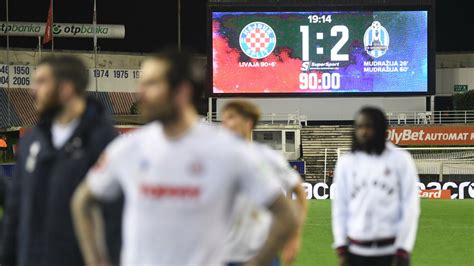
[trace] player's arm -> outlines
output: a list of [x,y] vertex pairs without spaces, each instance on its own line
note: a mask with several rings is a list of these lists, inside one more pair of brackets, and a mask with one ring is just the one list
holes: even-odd
[[299,208],[298,207],[299,210],[300,224],[303,225],[307,215],[308,201],[306,197],[307,196],[303,186],[302,182],[300,181],[297,186],[294,187],[293,192],[296,196],[296,202]]
[[296,180],[296,184],[291,192],[290,195],[295,194],[296,198],[295,202],[297,206],[298,214],[298,225],[297,229],[295,233],[290,240],[286,245],[283,250],[282,254],[282,260],[287,264],[293,263],[297,256],[299,252],[301,244],[301,237],[305,220],[307,215],[307,204],[306,193],[301,182],[301,178],[297,172],[290,168],[291,172],[290,174],[295,176]]
[[271,165],[276,168],[275,170],[278,177],[282,183],[284,189],[287,190],[287,196],[292,199],[293,192],[296,196],[296,203],[299,215],[298,215],[301,226],[303,224],[306,216],[307,207],[307,203],[306,194],[304,189],[302,185],[302,179],[300,175],[296,170],[289,166],[288,162],[281,154],[277,154],[274,150],[271,150],[271,153],[268,155]]
[[6,193],[6,204],[3,219],[3,232],[0,244],[0,265],[16,265],[17,228],[18,228],[20,208],[20,200],[22,195],[21,182],[23,165],[21,160],[21,156],[18,157],[17,166],[13,178],[10,182],[5,185],[7,186]]
[[[85,179],[75,192],[71,202],[71,208],[74,225],[76,233],[83,256],[87,265],[108,265],[109,261],[108,258],[105,238],[104,221],[102,213],[99,205],[99,201],[111,201],[117,199],[120,195],[121,187],[117,173],[121,172],[121,168],[122,162],[120,161],[121,155],[117,150],[116,146],[113,142],[100,157],[95,166],[90,170]],[[108,154],[116,156],[109,159]]]
[[297,206],[299,219],[301,226],[304,222],[306,217],[307,211],[307,205],[308,205],[306,197],[306,193],[302,184],[302,179],[299,173],[293,169],[289,167],[285,160],[285,168],[282,172],[284,182],[284,186],[290,188],[287,196],[292,199],[293,194],[297,197],[295,202]]
[[246,266],[255,265],[270,265],[276,255],[284,246],[287,242],[294,234],[298,226],[298,220],[296,210],[291,206],[291,202],[283,195],[279,195],[275,201],[271,205],[269,209],[273,216],[273,220],[268,237],[260,251]]
[[414,247],[420,211],[420,201],[418,193],[418,184],[419,180],[415,164],[411,156],[407,154],[399,164],[400,168],[399,173],[400,186],[401,218],[399,229],[396,239],[395,245],[397,249],[395,265],[408,265],[409,255]]
[[238,154],[234,157],[234,164],[236,168],[240,192],[252,200],[258,205],[268,208],[273,217],[268,237],[260,251],[247,265],[269,265],[283,247],[296,231],[298,224],[298,215],[295,207],[290,200],[286,198],[282,191],[280,182],[275,178],[278,173],[256,153],[254,149],[241,149]]
[[339,261],[339,265],[347,265],[348,246],[348,242],[347,229],[346,223],[348,216],[348,190],[345,171],[346,169],[343,165],[343,159],[337,162],[334,175],[335,191],[335,196],[333,200],[331,205],[332,209],[332,227],[334,242],[334,247],[338,256]]
[[108,258],[105,238],[104,223],[100,208],[99,203],[93,195],[87,183],[88,182],[83,182],[78,188],[74,194],[72,202],[72,211],[75,230],[86,265],[107,265],[109,258]]

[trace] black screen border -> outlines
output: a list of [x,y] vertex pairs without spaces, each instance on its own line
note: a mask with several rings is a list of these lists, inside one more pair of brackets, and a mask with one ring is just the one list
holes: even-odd
[[[207,9],[207,51],[207,94],[209,97],[222,98],[243,97],[268,98],[302,98],[325,97],[390,97],[413,96],[429,96],[435,94],[435,23],[434,16],[435,12],[433,4],[403,5],[390,4],[366,5],[360,5],[356,6],[350,5],[343,5],[325,6],[305,4],[283,4],[267,5],[244,3],[210,3]],[[324,11],[428,11],[428,87],[426,92],[373,92],[365,93],[357,92],[329,93],[325,92],[321,93],[215,93],[213,90],[213,66],[212,39],[212,13],[215,12],[283,12],[300,11],[309,12],[313,11],[317,12]]]

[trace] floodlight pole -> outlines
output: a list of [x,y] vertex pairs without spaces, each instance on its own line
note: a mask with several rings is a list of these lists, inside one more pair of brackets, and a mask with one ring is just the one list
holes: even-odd
[[39,58],[41,61],[42,57],[42,40],[41,36],[38,36],[38,46]]
[[212,114],[213,106],[213,99],[214,98],[210,97],[208,99],[208,122],[211,123],[212,123],[213,113]]
[[178,0],[177,14],[178,20],[178,51],[181,51],[181,0]]
[[54,57],[54,32],[53,28],[54,22],[54,0],[51,0],[51,31],[51,52]]
[[95,85],[95,96],[98,97],[98,80],[96,72],[98,63],[97,62],[97,15],[96,4],[96,0],[94,0],[93,13],[93,37],[94,53],[94,57],[95,65],[94,69]]
[[8,118],[7,122],[8,126],[11,126],[11,122],[10,93],[10,63],[9,59],[10,47],[9,37],[10,33],[9,24],[9,0],[6,0],[6,20],[7,34],[6,38],[7,44],[7,51],[6,55],[7,65],[7,116]]

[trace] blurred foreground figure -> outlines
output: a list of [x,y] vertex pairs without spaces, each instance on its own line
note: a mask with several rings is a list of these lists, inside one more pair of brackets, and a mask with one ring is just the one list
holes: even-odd
[[409,265],[410,257],[415,241],[420,208],[417,184],[419,180],[414,161],[409,153],[398,148],[385,140],[385,133],[387,129],[387,122],[383,113],[379,109],[367,107],[361,110],[356,116],[352,147],[352,151],[338,160],[335,172],[335,197],[332,203],[332,224],[335,248],[339,257],[339,265],[360,266],[404,266]]
[[131,134],[118,139],[109,146],[74,196],[73,209],[77,232],[87,265],[106,265],[108,261],[104,242],[101,240],[100,217],[97,213],[96,202],[114,199],[121,187],[125,193],[124,238],[121,265],[224,265],[223,251],[224,236],[231,222],[231,212],[239,195],[243,194],[259,206],[268,208],[274,217],[268,240],[258,254],[248,265],[268,265],[296,229],[297,219],[290,202],[282,194],[278,183],[271,177],[273,173],[268,171],[264,163],[246,143],[224,130],[199,123],[193,99],[199,98],[200,94],[196,77],[198,73],[189,55],[172,50],[165,51],[147,59],[143,64],[139,85],[141,96],[141,112],[150,123]]
[[[36,110],[39,116],[39,122],[20,142],[16,165],[16,171],[8,194],[1,248],[1,265],[42,265],[47,266],[84,265],[74,230],[70,209],[70,201],[75,190],[108,143],[118,135],[103,107],[93,99],[85,97],[88,83],[88,73],[83,63],[78,58],[70,56],[45,57],[38,65],[34,74],[32,89],[35,98]],[[107,217],[107,239],[111,247],[109,251],[114,261],[118,261],[120,246],[120,227],[121,207],[120,203],[103,207]]]
[[[252,204],[249,200],[244,197],[239,197],[233,216],[234,222],[229,233],[226,245],[227,245],[226,258],[230,265],[240,265],[251,260],[256,255],[266,239],[272,221],[271,216],[267,211]],[[295,259],[299,251],[301,243],[301,232],[303,223],[306,216],[307,201],[306,196],[299,173],[293,169],[283,155],[272,149],[266,145],[258,143],[251,143],[259,157],[266,161],[269,167],[271,167],[275,174],[273,177],[277,180],[284,192],[289,196],[295,193],[297,200],[297,206],[299,214],[299,220],[300,224],[296,233],[285,246],[282,253],[282,260],[287,264],[291,264]],[[259,121],[260,113],[258,107],[248,101],[240,100],[234,100],[226,104],[223,109],[223,126],[229,129],[248,142],[252,142],[252,131]],[[271,266],[280,265],[279,258],[275,258]]]

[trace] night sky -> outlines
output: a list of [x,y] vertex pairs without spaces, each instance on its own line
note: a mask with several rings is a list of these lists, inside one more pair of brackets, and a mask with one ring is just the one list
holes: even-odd
[[[98,24],[125,24],[126,33],[125,40],[113,40],[99,39],[99,46],[101,51],[134,52],[150,52],[165,46],[177,44],[177,1],[169,0],[97,0]],[[462,0],[436,0],[436,52],[474,51],[473,33],[474,21],[470,15],[470,1]],[[199,53],[206,53],[207,46],[206,11],[206,0],[182,0],[182,46],[189,47]],[[92,24],[92,16],[93,0],[82,0],[78,1],[64,0],[54,0],[54,18],[55,22]],[[46,22],[49,4],[49,0],[10,0],[10,21],[41,22]],[[55,49],[74,50],[93,50],[92,39],[77,39],[55,38]],[[37,39],[29,37],[11,37],[10,47],[37,48]],[[0,21],[6,21],[5,0],[0,0]],[[6,37],[0,37],[0,47],[6,47]]]

